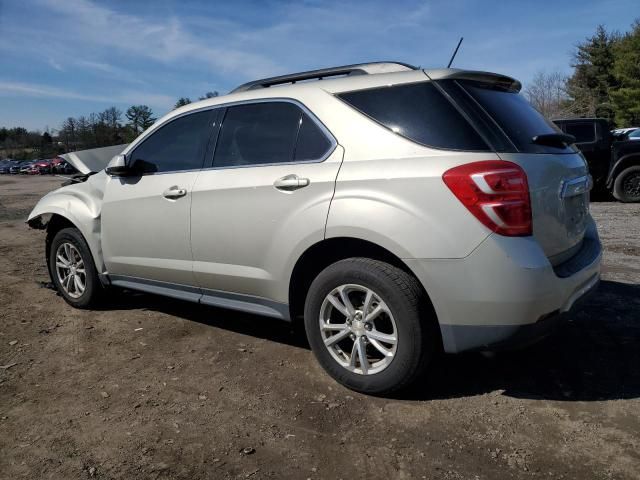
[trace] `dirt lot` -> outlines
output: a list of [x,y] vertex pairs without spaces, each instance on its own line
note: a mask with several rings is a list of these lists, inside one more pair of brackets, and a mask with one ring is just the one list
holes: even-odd
[[5,478],[286,478],[404,478],[485,479],[508,478],[640,478],[640,206],[611,203],[592,204],[606,249],[603,281],[598,294],[554,336],[529,349],[490,358],[477,354],[443,357],[435,367],[429,384],[400,399],[369,398],[341,388],[320,370],[300,333],[278,321],[139,294],[120,293],[101,311],[76,311],[40,283],[48,281],[43,258],[44,233],[28,229],[22,221],[40,196],[60,183],[57,178],[4,176],[0,178],[0,387],[0,477]]

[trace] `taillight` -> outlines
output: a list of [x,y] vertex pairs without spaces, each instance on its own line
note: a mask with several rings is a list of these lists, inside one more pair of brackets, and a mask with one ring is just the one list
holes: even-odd
[[479,221],[494,232],[507,236],[527,236],[532,234],[532,224],[531,207],[527,177],[522,168],[514,163],[496,160],[490,160],[471,163],[452,168],[443,174],[443,179],[445,183],[454,194]]

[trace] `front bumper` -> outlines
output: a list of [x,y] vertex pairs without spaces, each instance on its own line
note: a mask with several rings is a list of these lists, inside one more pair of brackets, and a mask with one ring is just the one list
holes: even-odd
[[595,225],[592,221],[586,232],[581,250],[571,259],[559,266],[553,267],[533,237],[516,238],[492,235],[467,257],[460,259],[404,259],[407,264],[417,276],[430,296],[440,324],[444,350],[453,353],[472,350],[505,348],[529,343],[546,335],[589,293],[595,290],[599,282],[602,251]]

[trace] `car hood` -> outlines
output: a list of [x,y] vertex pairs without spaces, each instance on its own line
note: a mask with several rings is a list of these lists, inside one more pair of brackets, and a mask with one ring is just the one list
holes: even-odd
[[128,144],[122,144],[111,146],[77,151],[59,155],[64,159],[81,173],[86,174],[103,170],[114,156],[122,153]]

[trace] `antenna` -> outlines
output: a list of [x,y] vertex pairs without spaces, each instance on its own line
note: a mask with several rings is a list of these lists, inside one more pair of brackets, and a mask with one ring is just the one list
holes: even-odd
[[449,62],[447,66],[447,68],[450,68],[451,64],[452,64],[454,59],[463,40],[463,37],[461,37]]

